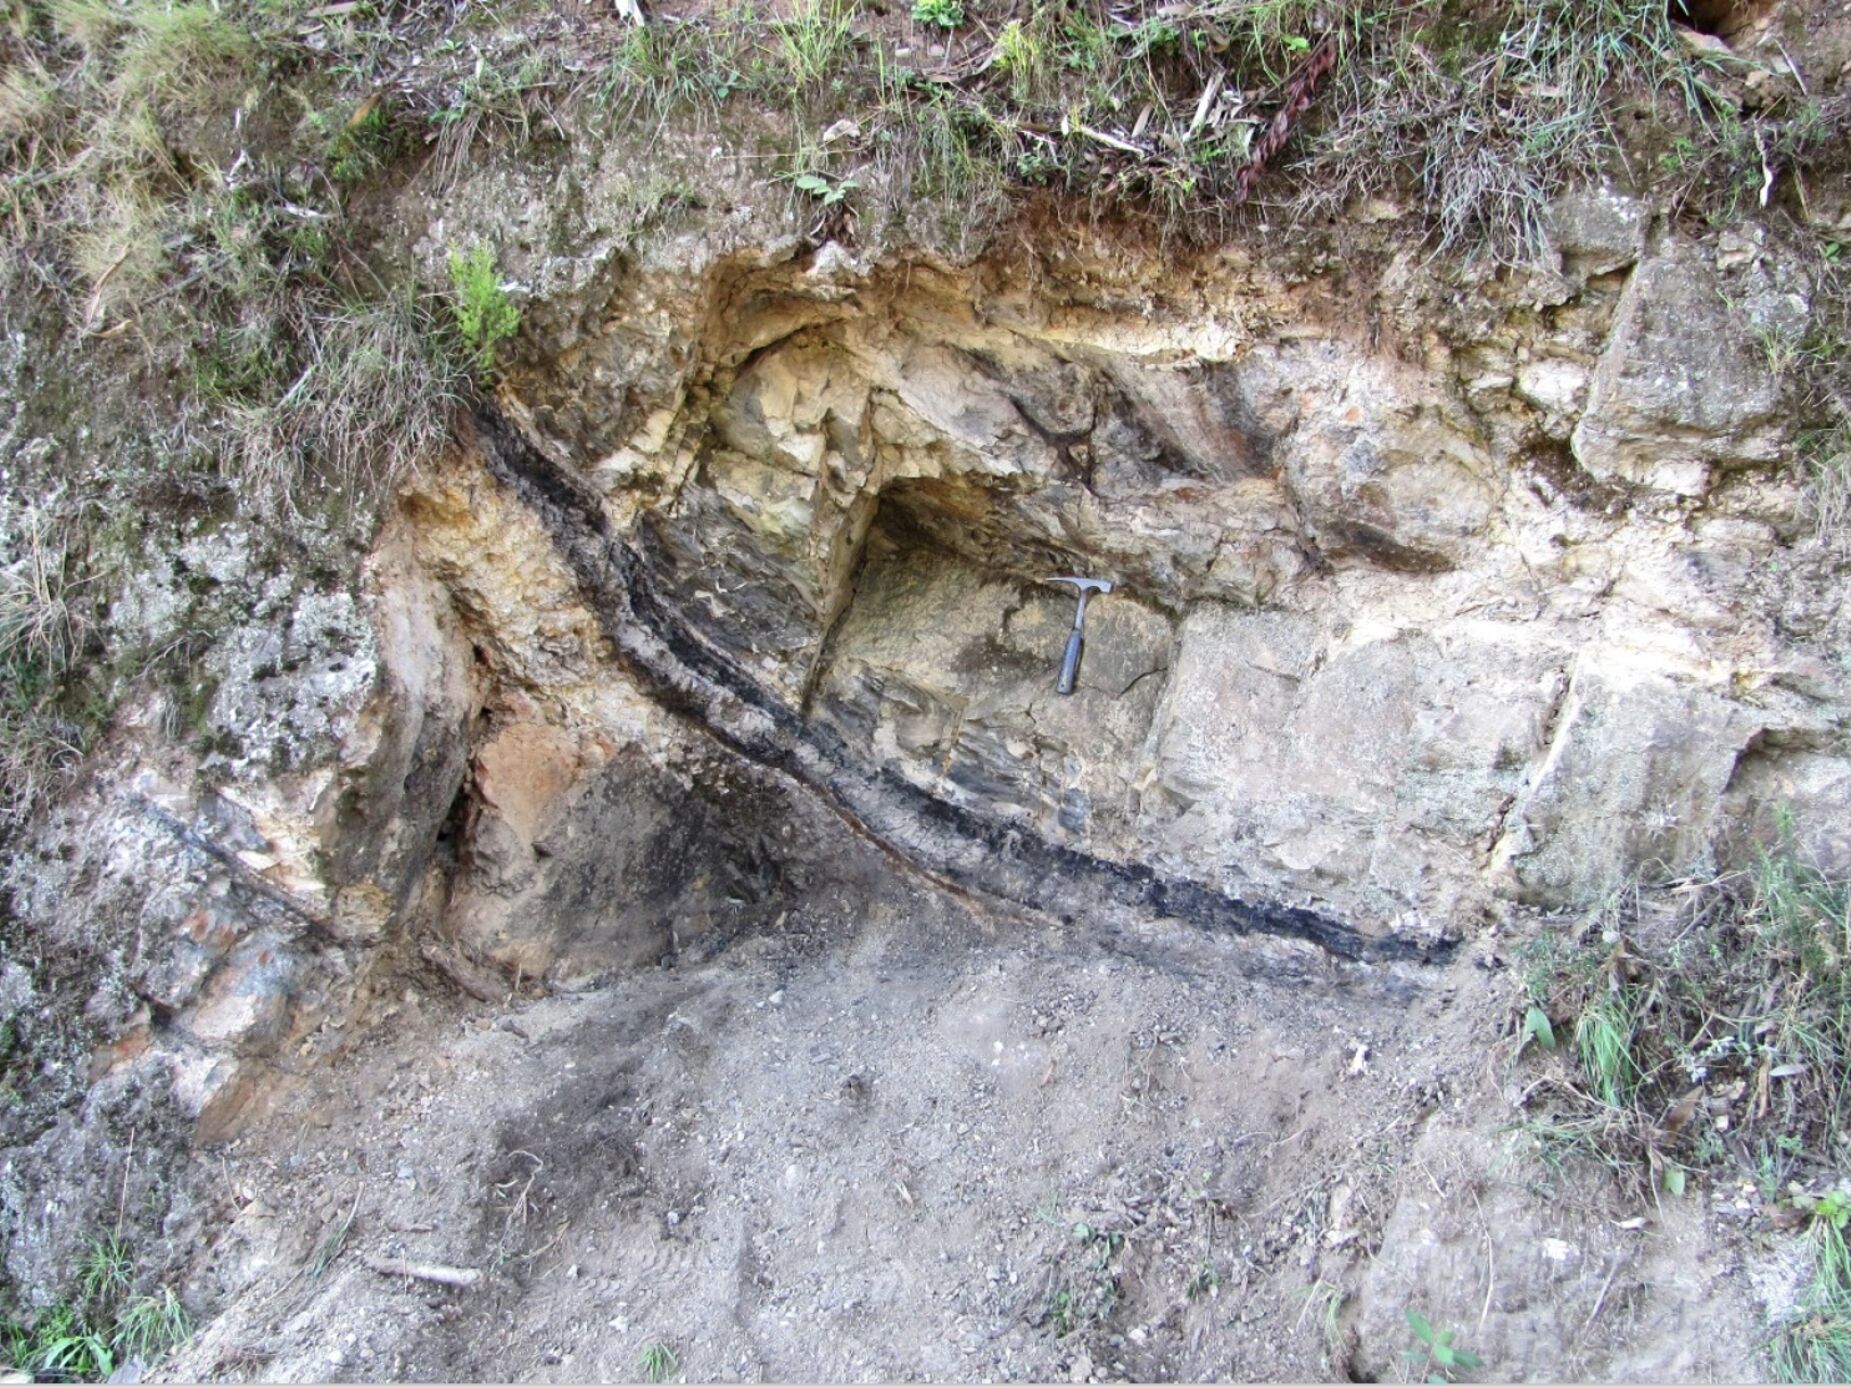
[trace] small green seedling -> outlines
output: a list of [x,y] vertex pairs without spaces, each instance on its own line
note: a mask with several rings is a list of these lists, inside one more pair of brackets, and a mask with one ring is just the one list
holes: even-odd
[[912,18],[919,23],[936,25],[948,30],[953,30],[963,26],[966,17],[962,0],[915,0],[912,9]]
[[485,373],[493,369],[496,343],[513,336],[519,327],[519,312],[500,283],[493,250],[480,242],[467,255],[456,249],[449,251],[448,266],[453,289],[452,306],[459,332],[473,356],[477,370]]
[[1452,1383],[1454,1371],[1461,1368],[1474,1369],[1483,1367],[1483,1361],[1470,1352],[1454,1345],[1455,1330],[1438,1331],[1421,1313],[1406,1307],[1404,1314],[1420,1343],[1404,1352],[1410,1360],[1418,1362],[1424,1359],[1428,1370],[1425,1381],[1431,1384]]
[[830,208],[841,204],[858,185],[853,179],[832,180],[828,176],[814,173],[807,173],[794,176],[791,181],[797,189],[817,198],[822,207]]
[[1532,1041],[1546,1051],[1554,1051],[1557,1044],[1553,1026],[1547,1014],[1539,1007],[1532,1005],[1526,1010],[1519,1052]]
[[1187,1297],[1192,1300],[1207,1295],[1217,1294],[1221,1279],[1219,1272],[1211,1260],[1204,1260],[1187,1284],[1185,1290]]
[[647,1381],[653,1383],[662,1383],[672,1376],[679,1368],[677,1356],[671,1346],[662,1341],[654,1341],[644,1347],[638,1358],[638,1366]]
[[1836,1231],[1843,1232],[1851,1221],[1851,1197],[1841,1190],[1835,1189],[1818,1199],[1812,1208],[1812,1215],[1815,1221],[1828,1224]]

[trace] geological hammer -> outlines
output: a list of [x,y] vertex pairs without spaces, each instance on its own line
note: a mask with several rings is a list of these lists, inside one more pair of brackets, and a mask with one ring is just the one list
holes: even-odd
[[1078,594],[1078,602],[1072,629],[1067,641],[1056,691],[1063,695],[1071,695],[1074,690],[1083,648],[1083,628],[1088,600],[1092,590],[1109,594],[1114,588],[1113,581],[1073,576],[1051,576],[1045,582],[1074,584]]

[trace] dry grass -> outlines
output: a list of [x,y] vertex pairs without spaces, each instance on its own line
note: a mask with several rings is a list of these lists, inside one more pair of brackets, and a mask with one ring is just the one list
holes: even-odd
[[374,126],[307,122],[282,148],[247,142],[246,130],[261,119],[273,142],[280,109],[298,111],[319,80],[296,45],[296,21],[283,7],[156,0],[48,0],[0,42],[0,128],[12,196],[3,245],[15,283],[52,291],[78,335],[138,343],[156,367],[190,383],[193,440],[214,452],[242,499],[258,512],[293,516],[310,509],[362,520],[413,463],[440,447],[468,380],[460,349],[435,304],[382,284],[354,246],[339,182],[369,168]]
[[393,299],[371,304],[315,310],[292,330],[302,368],[280,395],[253,403],[229,403],[234,448],[224,459],[229,473],[256,498],[293,512],[312,501],[316,509],[368,511],[445,443],[469,378],[442,347],[439,331],[415,301]]
[[1675,131],[1696,162],[1676,174],[1687,191],[1701,181],[1725,196],[1738,172],[1770,150],[1791,165],[1820,152],[1845,119],[1802,104],[1742,117],[1724,93],[1714,62],[1680,42],[1663,5],[1644,0],[1522,0],[1467,9],[1433,0],[1212,0],[1196,5],[1103,10],[1083,3],[1035,6],[1027,16],[991,21],[975,9],[941,61],[862,32],[820,0],[768,26],[743,9],[716,8],[697,20],[659,24],[625,37],[597,89],[614,113],[659,125],[679,111],[707,124],[729,99],[789,112],[793,131],[785,154],[800,163],[819,132],[847,120],[852,133],[828,143],[826,167],[803,170],[858,181],[867,212],[905,231],[922,193],[955,207],[966,192],[1044,186],[1079,195],[1094,209],[1153,213],[1167,227],[1219,234],[1235,217],[1236,185],[1257,141],[1277,112],[1284,82],[1317,39],[1333,33],[1342,50],[1336,71],[1261,184],[1262,216],[1314,223],[1372,194],[1405,199],[1425,212],[1440,247],[1519,261],[1542,247],[1542,209],[1557,188],[1625,158],[1615,120],[1627,108],[1650,110],[1655,127]]
[[16,820],[58,786],[84,748],[84,730],[59,710],[60,695],[94,628],[91,580],[85,573],[58,493],[31,501],[0,501],[0,829]]

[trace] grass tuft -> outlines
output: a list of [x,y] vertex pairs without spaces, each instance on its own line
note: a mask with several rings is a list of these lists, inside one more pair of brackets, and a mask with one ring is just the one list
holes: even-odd
[[799,91],[811,91],[826,83],[846,60],[854,43],[854,10],[842,0],[796,0],[784,17],[770,21],[771,50],[787,81]]
[[1851,1215],[1851,1202],[1839,1191],[1833,1191],[1815,1205],[1809,1227],[1814,1263],[1813,1277],[1792,1320],[1778,1332],[1770,1351],[1777,1380],[1786,1382],[1843,1383],[1851,1380],[1851,1250],[1846,1249],[1845,1226]]
[[31,502],[0,500],[0,829],[18,820],[61,784],[88,742],[87,730],[68,715],[62,704],[73,672],[94,630],[94,576],[87,575],[62,494],[54,492]]
[[29,1325],[0,1322],[0,1352],[9,1367],[48,1382],[95,1382],[108,1379],[118,1366],[138,1360],[144,1369],[191,1336],[190,1318],[176,1295],[167,1287],[137,1298],[132,1293],[137,1274],[128,1248],[114,1236],[93,1241],[78,1275],[76,1296],[43,1312]]
[[679,1367],[678,1359],[672,1347],[664,1341],[653,1341],[645,1346],[638,1355],[637,1365],[645,1380],[651,1383],[663,1383],[676,1373]]
[[[466,375],[444,348],[442,331],[418,301],[402,296],[369,303],[301,304],[289,330],[294,350],[287,362],[294,374],[279,393],[267,377],[251,402],[230,399],[226,406],[234,447],[223,456],[226,468],[257,506],[294,514],[313,507],[364,514],[441,448],[449,436],[454,414],[470,386]],[[244,379],[261,368],[238,358],[233,337],[233,379]],[[492,361],[492,338],[477,349],[477,360]]]
[[163,1287],[157,1292],[129,1302],[118,1319],[114,1331],[114,1350],[122,1360],[137,1359],[150,1364],[171,1349],[185,1342],[191,1336],[191,1323],[185,1308],[170,1288]]

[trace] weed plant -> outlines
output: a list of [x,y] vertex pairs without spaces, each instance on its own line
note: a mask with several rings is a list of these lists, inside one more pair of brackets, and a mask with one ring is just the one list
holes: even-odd
[[1677,909],[1656,914],[1640,893],[1613,901],[1580,935],[1546,935],[1530,952],[1528,1009],[1546,1019],[1523,1030],[1542,1052],[1571,1026],[1575,1044],[1551,1062],[1526,1103],[1532,1114],[1522,1126],[1548,1170],[1564,1173],[1572,1161],[1598,1161],[1639,1194],[1684,1195],[1690,1178],[1729,1173],[1752,1184],[1770,1206],[1784,1201],[1809,1216],[1816,1271],[1798,1318],[1781,1330],[1771,1354],[1782,1377],[1842,1382],[1851,1363],[1851,1284],[1843,1239],[1851,1203],[1835,1183],[1851,1168],[1851,892],[1806,862],[1794,848],[1790,831],[1752,869],[1682,891]]
[[1847,1249],[1845,1229],[1851,1218],[1851,1202],[1842,1191],[1832,1191],[1813,1208],[1809,1229],[1815,1272],[1792,1319],[1779,1332],[1771,1348],[1776,1377],[1783,1382],[1843,1383],[1851,1380],[1851,1250]]
[[117,1237],[94,1240],[78,1274],[76,1295],[42,1313],[29,1325],[0,1322],[0,1353],[10,1368],[49,1382],[96,1382],[108,1379],[119,1367],[138,1360],[145,1370],[189,1337],[192,1325],[182,1304],[168,1287],[140,1296],[132,1294],[137,1275],[130,1253]]

